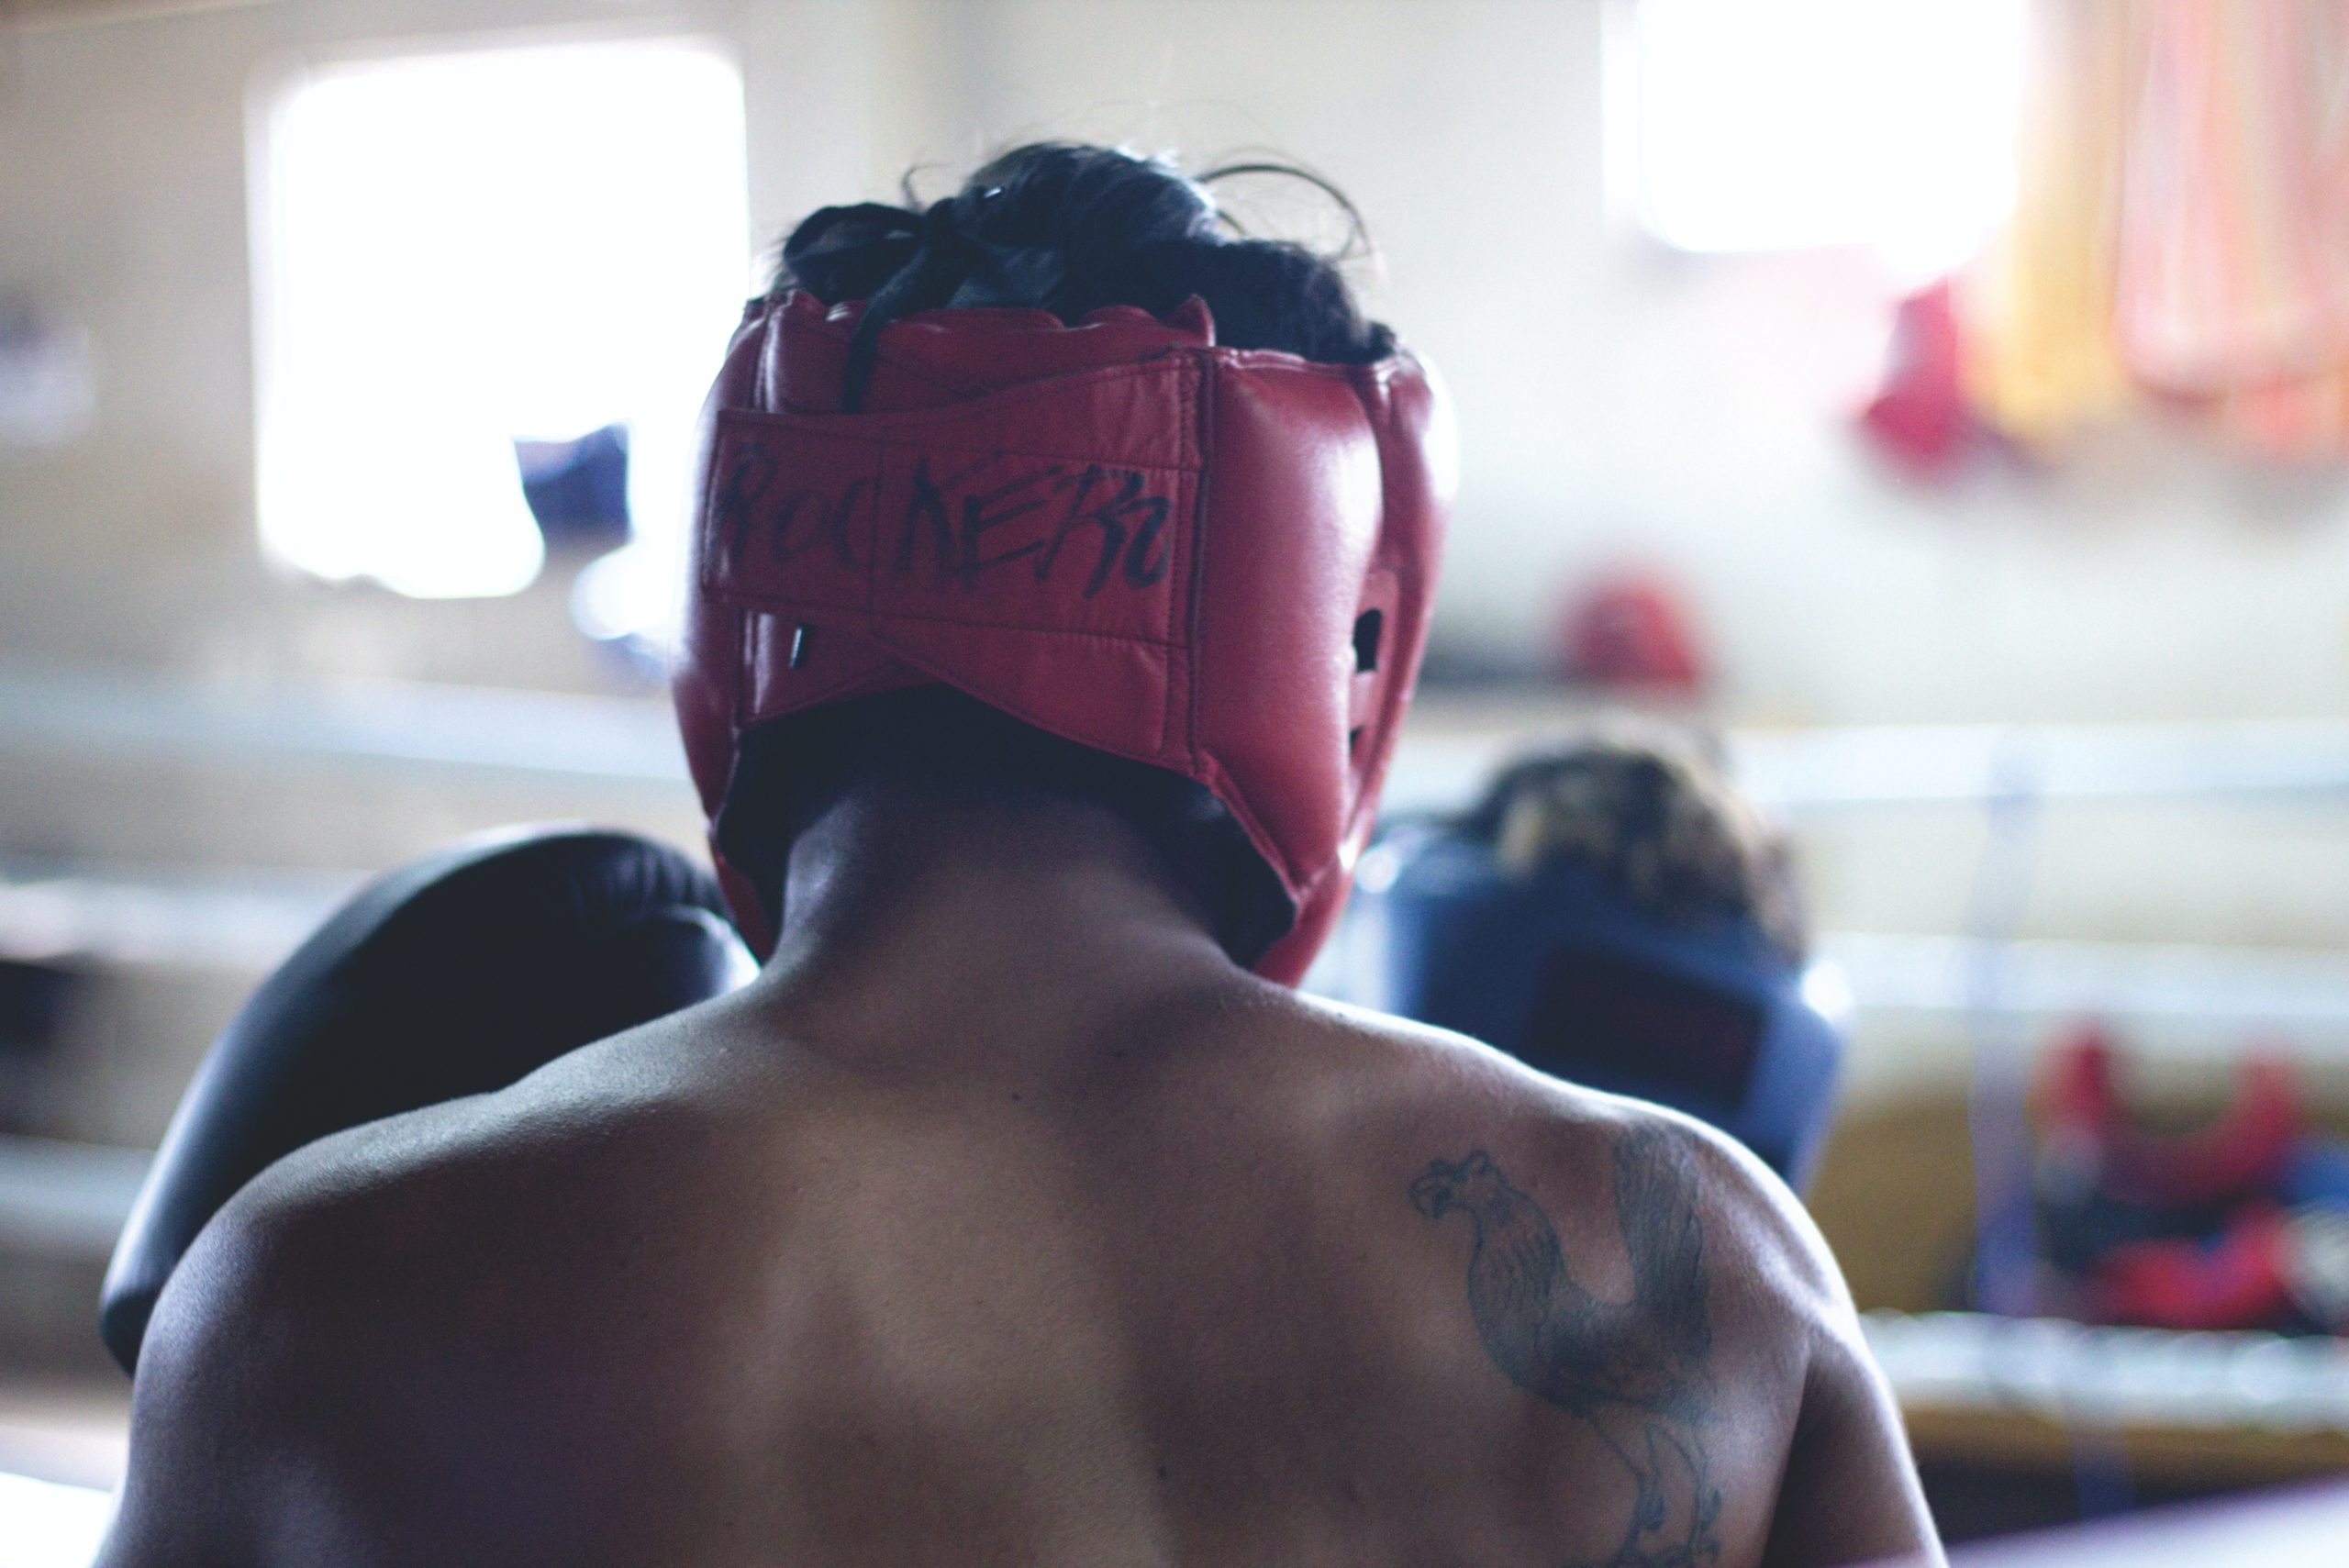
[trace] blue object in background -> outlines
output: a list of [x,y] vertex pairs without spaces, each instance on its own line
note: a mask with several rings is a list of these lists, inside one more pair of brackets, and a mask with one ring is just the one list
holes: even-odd
[[550,549],[593,552],[613,549],[628,542],[632,531],[628,498],[629,436],[627,425],[607,425],[573,440],[514,440],[525,498]]
[[2349,1208],[2349,1140],[2329,1135],[2313,1135],[2297,1140],[2279,1179],[2277,1196],[2288,1207],[2319,1203]]
[[1522,874],[1503,871],[1487,843],[1452,828],[1403,828],[1371,852],[1386,863],[1364,867],[1361,916],[1379,925],[1385,1009],[1475,1037],[1559,1079],[1665,1104],[1735,1136],[1798,1189],[1808,1180],[1831,1118],[1844,1041],[1842,1028],[1806,994],[1809,973],[1776,948],[1752,920],[1721,917],[1669,922],[1629,902],[1588,867],[1564,860]]

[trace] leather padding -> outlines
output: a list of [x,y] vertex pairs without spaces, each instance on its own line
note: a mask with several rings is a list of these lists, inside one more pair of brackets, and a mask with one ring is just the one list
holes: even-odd
[[[727,799],[740,731],[821,704],[936,680],[1051,733],[1197,779],[1227,806],[1295,907],[1291,929],[1254,966],[1287,983],[1302,975],[1341,905],[1418,668],[1453,480],[1448,419],[1438,386],[1409,354],[1354,366],[1216,346],[1207,308],[1196,299],[1163,319],[1119,306],[1070,326],[1041,311],[947,309],[914,315],[885,329],[863,413],[837,414],[847,341],[863,309],[796,295],[752,304],[706,406],[689,610],[674,683],[693,775],[713,822]],[[736,896],[736,913],[757,947],[772,940],[756,897]],[[1360,667],[1364,628],[1375,629],[1369,667]]]

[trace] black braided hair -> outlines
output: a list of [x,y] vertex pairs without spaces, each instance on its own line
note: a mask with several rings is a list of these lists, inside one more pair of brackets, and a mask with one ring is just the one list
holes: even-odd
[[1204,184],[1230,174],[1287,173],[1330,193],[1360,229],[1359,217],[1334,188],[1304,170],[1252,162],[1189,179],[1166,162],[1098,146],[1046,142],[1015,148],[976,170],[957,194],[920,209],[874,203],[820,208],[785,239],[772,292],[804,289],[827,304],[863,299],[868,306],[852,343],[841,407],[859,408],[880,330],[903,316],[940,306],[1014,306],[1044,309],[1070,322],[1104,306],[1129,304],[1163,317],[1194,295],[1205,301],[1227,346],[1281,350],[1330,362],[1371,362],[1393,350],[1388,329],[1364,319],[1335,261],[1287,241],[1230,236],[1222,228]]

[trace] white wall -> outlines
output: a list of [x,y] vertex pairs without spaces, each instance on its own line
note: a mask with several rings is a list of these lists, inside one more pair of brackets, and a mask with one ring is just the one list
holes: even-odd
[[[1604,0],[308,0],[20,28],[0,36],[0,285],[38,288],[72,307],[95,333],[104,381],[98,427],[63,452],[0,457],[0,650],[255,669],[366,667],[577,686],[600,679],[546,615],[526,638],[466,607],[376,606],[371,638],[315,632],[316,619],[372,600],[365,589],[317,602],[269,582],[253,558],[244,138],[249,92],[292,57],[407,40],[678,28],[729,39],[747,72],[754,231],[773,237],[813,205],[877,194],[909,162],[958,172],[986,148],[1026,135],[1086,135],[1209,157],[1269,148],[1326,169],[1360,200],[1386,249],[1373,305],[1442,365],[1458,395],[1468,463],[1440,636],[1509,658],[1542,637],[1564,578],[1609,561],[1658,561],[1687,579],[1717,642],[1734,713],[1765,720],[2150,717],[2336,712],[2349,697],[2349,541],[2337,475],[2287,479],[2238,471],[2157,434],[2106,442],[2055,471],[1990,471],[1947,495],[1904,489],[1857,452],[1846,424],[1879,359],[1892,281],[1858,254],[1708,260],[1664,255],[1611,217],[1601,174]],[[128,573],[136,617],[105,616]]]

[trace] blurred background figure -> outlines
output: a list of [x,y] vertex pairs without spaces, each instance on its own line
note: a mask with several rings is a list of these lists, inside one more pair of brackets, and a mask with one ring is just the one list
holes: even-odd
[[1617,725],[1512,761],[1469,814],[1447,823],[1400,827],[1365,858],[1357,917],[1374,931],[1370,968],[1378,1006],[1475,1037],[1558,1077],[1670,1105],[1732,1133],[1798,1188],[1807,1181],[1831,1115],[1842,1023],[1812,999],[1842,988],[1831,969],[1806,976],[1809,933],[1789,849],[1691,740],[1656,728]]
[[[660,680],[675,606],[696,406],[785,223],[847,193],[941,195],[994,149],[1045,134],[1183,152],[1195,168],[1275,154],[1341,172],[1374,241],[1312,192],[1239,176],[1218,186],[1231,222],[1341,253],[1374,315],[1407,323],[1456,396],[1464,478],[1419,701],[1392,767],[1385,876],[1312,984],[1348,995],[1485,1009],[1497,1044],[1539,1057],[1537,914],[1614,901],[1609,932],[1742,931],[1742,980],[1687,974],[1763,1012],[1759,1034],[1678,1021],[1724,1051],[1543,1061],[1730,1120],[1767,1102],[1800,1111],[1771,1138],[1854,1284],[1953,1540],[2349,1470],[2349,1358],[2340,1314],[2337,1145],[2349,1119],[2349,48],[2339,6],[2308,0],[17,0],[0,6],[0,1518],[116,1481],[127,1390],[94,1331],[99,1278],[149,1158],[199,1059],[257,982],[364,878],[482,828],[589,819],[691,846],[700,828]],[[1387,950],[1457,877],[1515,916],[1457,960]],[[1770,1018],[1843,1020],[1833,1091],[1769,1099]],[[1598,720],[1598,750],[1488,790],[1535,738]],[[1770,838],[1782,829],[1809,928],[1790,948]],[[1659,906],[1648,864],[1746,900]],[[1718,753],[1612,728],[1627,714],[1721,737]],[[1585,833],[1645,797],[1639,833]]]

